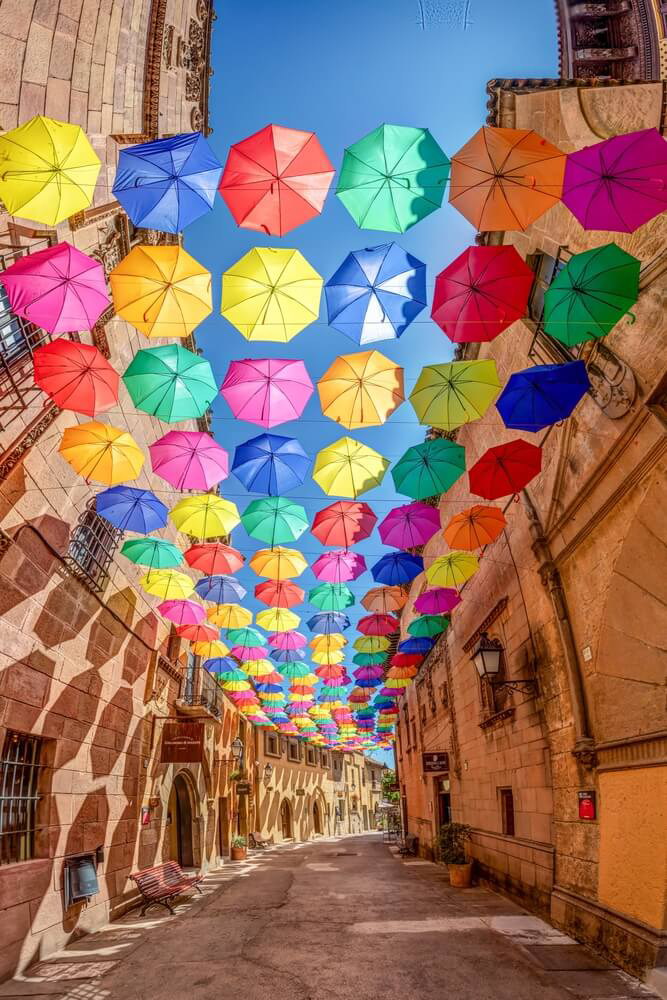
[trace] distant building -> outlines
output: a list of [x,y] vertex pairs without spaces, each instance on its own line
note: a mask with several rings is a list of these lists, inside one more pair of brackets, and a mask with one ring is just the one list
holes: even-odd
[[667,9],[659,0],[600,0],[596,2],[583,2],[579,0],[555,0],[559,26],[560,73],[563,78],[598,79],[610,78],[627,81],[646,81],[664,79],[667,75]]

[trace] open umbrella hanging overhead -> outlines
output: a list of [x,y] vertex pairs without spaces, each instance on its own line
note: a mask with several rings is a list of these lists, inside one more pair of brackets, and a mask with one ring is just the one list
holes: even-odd
[[491,544],[504,530],[506,522],[503,512],[497,507],[482,505],[475,505],[470,508],[454,516],[447,526],[444,532],[444,537],[450,549],[473,550]]
[[133,531],[144,534],[158,530],[166,525],[168,509],[151,491],[129,486],[118,485],[101,492],[95,497],[95,506],[96,512],[122,531]]
[[202,599],[218,605],[233,603],[243,599],[246,595],[246,589],[231,575],[221,574],[204,577],[197,581],[195,588],[197,593]]
[[242,524],[249,535],[272,546],[296,540],[309,527],[305,510],[302,506],[286,498],[271,496],[252,501],[245,510],[241,518]]
[[274,434],[263,434],[238,445],[235,451],[232,467],[233,474],[249,492],[267,494],[271,496],[281,495],[301,485],[305,479],[310,467],[310,459],[296,439]]
[[389,461],[373,449],[349,437],[344,437],[320,450],[316,457],[313,474],[313,478],[325,493],[355,499],[363,493],[380,485],[389,466]]
[[210,364],[206,359],[176,344],[168,344],[138,351],[123,374],[123,381],[135,406],[139,409],[166,422],[173,423],[200,417],[205,413],[218,391]]
[[230,364],[220,390],[222,395],[236,418],[248,421],[269,429],[281,423],[299,418],[313,392],[313,385],[303,361],[275,358],[233,360]]
[[136,479],[140,475],[144,461],[144,454],[132,437],[127,431],[96,421],[92,421],[66,428],[63,433],[59,451],[75,471],[87,480],[102,483],[109,486]]
[[[160,614],[178,626],[189,625],[200,625],[206,618],[204,607],[198,602],[185,599],[168,599],[158,605],[157,609]],[[217,630],[208,630],[214,634],[203,637],[214,639],[217,638]]]
[[323,415],[350,429],[382,425],[404,400],[403,369],[376,350],[355,354],[338,356],[318,381],[318,391]]
[[291,608],[300,604],[305,600],[305,590],[290,581],[282,581],[268,580],[256,585],[254,593],[257,600],[271,607]]
[[313,615],[307,620],[307,625],[310,630],[320,634],[327,635],[346,630],[351,627],[351,622],[347,615],[341,612],[331,611],[325,611]]
[[461,586],[476,573],[479,565],[477,556],[467,551],[454,550],[436,558],[426,570],[426,576],[429,583],[435,586],[446,588],[457,588]]
[[497,401],[496,406],[507,428],[535,432],[569,417],[591,386],[584,360],[574,360],[563,364],[538,365],[513,374],[508,381]]
[[494,359],[459,361],[426,366],[422,371],[410,395],[410,401],[421,424],[435,427],[449,431],[482,417],[498,394],[501,388]]
[[150,571],[141,578],[140,584],[147,593],[167,600],[188,598],[194,592],[195,586],[193,580],[187,575],[172,569],[155,569]]
[[208,490],[228,476],[228,453],[208,434],[203,432],[172,430],[150,445],[149,450],[153,472],[179,490]]
[[381,557],[371,568],[371,572],[375,581],[391,586],[403,586],[407,585],[422,572],[424,567],[422,557],[405,552],[391,552]]
[[344,549],[324,553],[315,560],[311,568],[317,579],[325,582],[340,583],[355,580],[366,571],[366,563],[363,557],[357,553]]
[[276,546],[270,549],[257,550],[249,562],[249,566],[257,575],[278,581],[286,580],[300,575],[307,568],[308,564],[300,551],[280,546]]
[[235,603],[219,605],[206,610],[207,617],[210,622],[222,628],[229,629],[241,628],[250,625],[253,619],[252,613],[247,609]]
[[35,384],[50,396],[60,409],[73,411],[92,417],[118,403],[119,375],[96,347],[60,338],[34,349],[33,358]]
[[241,569],[244,563],[243,557],[237,549],[219,542],[211,542],[193,545],[185,551],[184,556],[189,566],[200,571],[208,576],[221,574],[230,575]]
[[149,570],[173,568],[183,563],[183,554],[179,548],[166,540],[157,538],[137,538],[126,540],[121,547],[121,554],[137,565],[148,566]]
[[317,512],[312,523],[311,532],[323,545],[335,545],[347,548],[370,536],[377,520],[376,516],[367,503],[360,501],[351,501],[341,500],[333,503]]
[[346,608],[352,606],[355,602],[354,595],[346,584],[341,584],[321,583],[309,591],[308,595],[308,599],[311,604],[322,611],[342,611]]
[[358,619],[357,628],[362,634],[370,636],[387,636],[392,634],[400,628],[400,620],[393,615],[378,613],[374,613]]
[[228,535],[241,519],[235,504],[214,494],[205,493],[201,495],[190,495],[181,500],[169,513],[169,518],[177,529],[189,535],[203,539]]
[[379,533],[383,544],[404,550],[420,547],[425,544],[441,527],[439,510],[429,505],[419,502],[415,502],[393,508],[379,525]]
[[289,634],[291,630],[297,628],[301,621],[300,616],[287,609],[276,607],[272,607],[260,612],[256,615],[256,622],[258,626],[274,633]]
[[462,446],[443,438],[434,438],[409,448],[402,457],[392,468],[392,477],[398,492],[418,500],[446,492],[460,477],[465,470],[465,451]]
[[505,496],[518,494],[541,470],[542,451],[540,447],[520,439],[488,449],[469,470],[469,486],[472,493],[485,499],[492,500]]
[[391,612],[400,611],[406,603],[407,599],[407,593],[402,587],[396,586],[385,586],[373,588],[367,592],[361,601],[364,608],[369,611],[386,614]]

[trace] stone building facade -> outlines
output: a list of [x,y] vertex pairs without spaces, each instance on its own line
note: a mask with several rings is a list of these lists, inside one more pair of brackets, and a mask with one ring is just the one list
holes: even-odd
[[[587,362],[592,387],[571,418],[543,435],[519,435],[543,445],[542,471],[519,497],[504,504],[507,530],[482,553],[479,572],[466,584],[448,630],[432,650],[400,707],[397,753],[405,825],[428,854],[442,824],[453,818],[474,828],[470,851],[481,877],[508,892],[637,975],[667,963],[667,741],[665,619],[667,409],[665,405],[666,363],[667,219],[662,215],[630,235],[586,232],[560,203],[524,232],[480,234],[479,242],[512,243],[537,274],[527,317],[489,344],[466,346],[460,357],[494,359],[503,384],[512,372],[537,364],[563,362],[581,355]],[[493,81],[489,86],[490,124],[534,130],[569,152],[623,131],[654,127],[665,131],[663,83],[576,85],[558,81]],[[640,297],[631,319],[623,319],[605,340],[568,349],[545,334],[541,324],[544,290],[569,256],[611,240],[641,260]],[[492,406],[484,417],[457,432],[469,468],[488,447],[513,439]],[[502,646],[501,685],[480,679],[470,656],[483,632]],[[439,501],[443,524],[471,502],[466,476]],[[423,767],[423,752],[447,754],[439,773]],[[403,631],[411,619],[413,600],[426,585],[421,577],[414,583],[402,622]],[[426,564],[447,549],[439,535],[424,548]]]
[[655,80],[667,78],[667,10],[659,0],[599,0],[595,2],[583,2],[579,0],[555,0],[559,29],[560,71],[563,78],[592,79]]

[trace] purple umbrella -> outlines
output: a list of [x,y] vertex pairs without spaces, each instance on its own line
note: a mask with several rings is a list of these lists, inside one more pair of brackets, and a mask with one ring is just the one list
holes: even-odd
[[419,501],[394,508],[384,519],[379,526],[380,536],[384,544],[404,550],[418,547],[426,543],[441,527],[439,510]]
[[357,579],[367,568],[365,560],[362,555],[346,550],[336,550],[338,551],[327,552],[318,557],[312,565],[312,570],[317,579],[331,583],[340,583]]
[[421,614],[441,614],[448,613],[462,601],[457,590],[452,588],[432,588],[421,594],[415,601],[414,606],[415,610]]
[[656,128],[652,128],[613,137],[568,155],[565,173],[562,200],[585,229],[630,233],[667,209],[667,144]]

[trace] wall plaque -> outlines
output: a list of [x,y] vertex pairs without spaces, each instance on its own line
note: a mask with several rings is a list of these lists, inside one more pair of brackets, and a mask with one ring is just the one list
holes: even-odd
[[162,733],[161,758],[161,763],[191,763],[202,762],[204,750],[204,725],[200,723],[184,722],[172,722],[164,724]]

